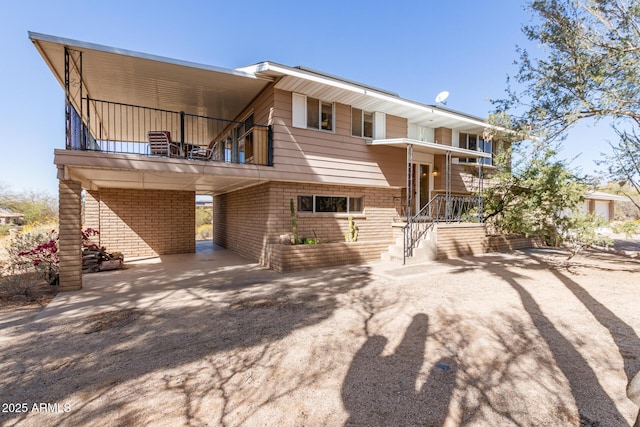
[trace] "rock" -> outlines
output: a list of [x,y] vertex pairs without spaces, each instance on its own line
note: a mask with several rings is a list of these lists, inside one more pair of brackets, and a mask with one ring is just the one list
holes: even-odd
[[287,233],[279,236],[279,243],[282,244],[288,245],[292,244],[293,238],[292,234],[291,233]]
[[627,386],[627,394],[628,398],[638,406],[640,406],[640,372],[638,372]]

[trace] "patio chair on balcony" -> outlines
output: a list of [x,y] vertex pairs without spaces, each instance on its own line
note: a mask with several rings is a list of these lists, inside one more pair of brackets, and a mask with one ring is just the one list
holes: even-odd
[[148,131],[148,138],[150,150],[150,155],[156,155],[169,157],[176,156],[179,152],[179,147],[171,141],[171,135],[169,131]]
[[189,154],[189,158],[191,159],[208,160],[212,160],[215,151],[216,145],[216,141],[213,139],[207,147],[202,146],[197,148],[192,149]]

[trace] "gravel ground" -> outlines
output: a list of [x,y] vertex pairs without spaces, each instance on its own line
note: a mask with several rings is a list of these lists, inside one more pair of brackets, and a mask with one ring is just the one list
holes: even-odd
[[[633,422],[638,408],[624,395],[627,382],[640,368],[639,260],[609,253],[588,252],[564,263],[568,254],[550,250],[530,250],[506,254],[493,254],[408,267],[378,263],[296,274],[236,276],[233,269],[200,275],[187,286],[172,286],[152,304],[134,304],[84,316],[36,321],[36,310],[0,310],[0,424],[5,426],[222,425],[334,426],[467,425],[491,426],[514,425],[625,426]],[[139,277],[163,285],[159,277]]]

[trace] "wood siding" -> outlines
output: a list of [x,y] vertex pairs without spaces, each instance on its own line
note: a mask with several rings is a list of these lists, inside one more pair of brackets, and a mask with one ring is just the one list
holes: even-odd
[[[292,93],[275,89],[274,94],[274,103],[272,119],[274,142],[274,168],[287,180],[306,182],[320,182],[336,184],[388,187],[401,187],[405,181],[405,151],[396,147],[373,147],[366,144],[365,139],[351,136],[351,106],[335,103],[334,118],[334,132],[292,127]],[[406,134],[406,120],[387,116],[387,132],[391,132],[395,135]]]

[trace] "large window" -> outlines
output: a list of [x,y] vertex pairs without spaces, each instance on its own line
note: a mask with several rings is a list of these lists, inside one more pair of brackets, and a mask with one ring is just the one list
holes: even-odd
[[327,213],[361,213],[363,210],[363,197],[330,196],[308,195],[298,196],[298,212]]
[[482,158],[478,159],[472,158],[463,158],[459,159],[459,162],[464,163],[476,163],[479,161],[486,165],[493,165],[493,157],[495,153],[495,148],[491,141],[484,141],[479,135],[463,133],[459,133],[459,147],[473,151],[480,151],[486,153],[491,154],[491,158]]
[[375,117],[373,113],[364,111],[356,108],[352,108],[352,112],[351,116],[352,122],[352,135],[358,137],[373,138],[374,121],[373,117]]

